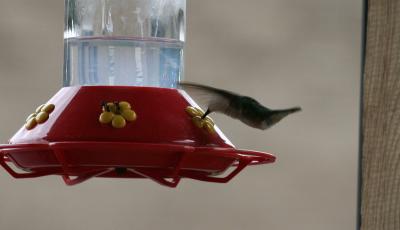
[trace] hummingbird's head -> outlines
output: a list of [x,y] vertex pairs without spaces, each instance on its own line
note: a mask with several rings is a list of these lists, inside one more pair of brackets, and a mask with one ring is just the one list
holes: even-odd
[[294,107],[294,108],[279,110],[274,110],[269,113],[264,120],[261,125],[261,129],[265,130],[279,122],[281,120],[288,115],[302,110],[301,109],[300,107]]

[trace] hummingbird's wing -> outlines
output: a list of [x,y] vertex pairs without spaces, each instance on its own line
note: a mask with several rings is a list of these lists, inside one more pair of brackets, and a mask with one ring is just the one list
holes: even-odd
[[241,97],[241,95],[228,91],[194,83],[186,82],[179,82],[179,86],[189,93],[192,96],[200,100],[200,104],[203,104],[208,109],[212,112],[220,112],[232,117],[237,118],[238,114],[230,108],[231,102],[237,98]]
[[259,128],[270,110],[262,105],[252,98],[245,96],[240,95],[229,91],[208,86],[198,84],[194,83],[180,82],[179,85],[192,96],[200,99],[211,112],[220,112],[224,114],[233,118],[238,119],[244,123],[252,127]]

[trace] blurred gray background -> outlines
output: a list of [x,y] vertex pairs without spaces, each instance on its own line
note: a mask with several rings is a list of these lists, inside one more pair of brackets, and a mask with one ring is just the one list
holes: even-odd
[[[220,115],[213,116],[219,126],[238,148],[264,151],[276,154],[277,162],[270,165],[249,167],[228,184],[214,184],[184,179],[176,190],[163,187],[149,180],[125,180],[95,179],[73,187],[66,187],[60,178],[53,176],[35,179],[15,180],[0,168],[0,229],[100,229],[259,229],[279,230],[290,229],[308,230],[313,229],[355,229],[356,203],[361,30],[362,0],[338,0],[334,1],[306,0],[301,1],[287,0],[218,0],[188,0],[185,68],[186,80],[222,87],[248,95],[273,108],[301,105],[304,112],[293,115],[267,131],[256,130]],[[23,123],[27,115],[38,105],[46,101],[60,89],[62,80],[63,38],[63,0],[0,0],[0,142],[5,143]]]

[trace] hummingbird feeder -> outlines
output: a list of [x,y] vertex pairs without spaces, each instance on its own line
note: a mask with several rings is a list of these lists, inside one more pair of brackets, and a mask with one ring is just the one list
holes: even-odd
[[30,178],[51,175],[61,175],[67,185],[73,185],[95,177],[118,178],[148,178],[168,187],[176,187],[182,177],[203,181],[225,183],[229,181],[248,165],[262,164],[274,162],[275,156],[266,153],[236,149],[209,117],[199,119],[204,113],[184,91],[177,89],[177,85],[183,74],[183,48],[185,37],[185,0],[65,0],[64,63],[64,87],[46,103],[40,106],[28,116],[24,125],[10,140],[8,144],[0,145],[0,163],[9,174],[16,178]]

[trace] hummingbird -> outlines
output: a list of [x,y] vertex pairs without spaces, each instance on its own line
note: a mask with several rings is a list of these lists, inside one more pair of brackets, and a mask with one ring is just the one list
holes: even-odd
[[204,85],[188,82],[179,82],[178,85],[190,94],[197,95],[202,102],[204,102],[207,107],[206,111],[201,118],[204,119],[209,114],[213,112],[218,112],[239,120],[251,127],[263,130],[269,128],[288,115],[302,110],[300,107],[296,107],[285,109],[272,110],[262,105],[254,99],[250,97],[241,95],[233,92]]

